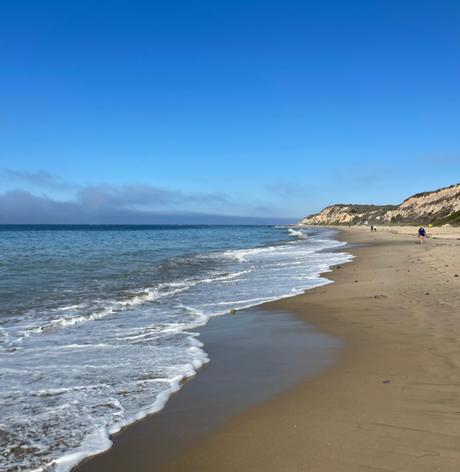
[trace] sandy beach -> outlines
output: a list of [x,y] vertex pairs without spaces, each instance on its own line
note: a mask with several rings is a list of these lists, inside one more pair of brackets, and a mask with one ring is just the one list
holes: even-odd
[[[460,239],[460,231],[458,227],[446,225],[445,226],[431,227],[427,226],[426,229],[428,237],[435,239]],[[387,233],[411,236],[417,235],[418,226],[408,226],[410,225],[403,226],[390,225],[386,226],[378,226],[377,231]],[[351,227],[346,229],[347,234],[366,231],[369,228],[363,227]]]
[[19,1],[2,1],[0,24],[2,60],[0,167],[0,472],[460,472],[460,30],[460,1],[189,1],[105,0]]
[[[292,313],[319,331],[340,340],[344,345],[334,366],[292,382],[283,383],[281,391],[225,418],[222,422],[197,436],[185,447],[178,449],[155,466],[149,460],[161,449],[145,425],[142,434],[144,447],[134,447],[135,441],[122,441],[135,426],[120,435],[112,450],[84,463],[78,470],[114,470],[115,457],[142,458],[143,469],[159,471],[293,471],[350,472],[375,470],[388,471],[457,471],[460,460],[460,274],[458,231],[453,230],[447,239],[431,239],[419,246],[412,231],[379,231],[371,234],[367,228],[343,229],[342,238],[355,245],[349,250],[356,256],[354,261],[337,268],[327,276],[336,283],[308,291],[302,295],[264,305],[263,310]],[[162,414],[150,417],[142,423],[154,425],[163,414],[163,422],[179,432],[183,425],[174,401],[187,394],[187,386],[170,401]],[[214,413],[209,402],[193,413],[202,419]],[[205,380],[205,370],[190,383],[190,388]]]

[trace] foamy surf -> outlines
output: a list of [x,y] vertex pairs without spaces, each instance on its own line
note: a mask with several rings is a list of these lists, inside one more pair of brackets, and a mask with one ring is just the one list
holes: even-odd
[[[11,471],[19,469],[68,471],[85,457],[96,454],[111,447],[110,436],[129,424],[161,409],[171,394],[179,389],[183,379],[192,376],[208,359],[205,348],[196,338],[196,330],[212,317],[301,293],[307,289],[329,283],[321,274],[328,271],[331,265],[347,262],[352,256],[336,251],[343,244],[333,239],[334,233],[324,230],[261,227],[257,228],[213,228],[174,233],[167,229],[162,233],[128,233],[130,244],[134,241],[132,261],[126,251],[125,234],[100,234],[103,243],[100,250],[107,258],[104,266],[98,251],[88,255],[77,248],[74,256],[85,272],[74,269],[79,282],[57,287],[54,298],[37,289],[28,301],[19,298],[10,315],[0,318],[0,374],[2,378],[0,432],[5,440],[6,450],[0,461],[2,470]],[[98,254],[97,278],[89,277],[93,256]],[[72,268],[67,254],[61,278],[65,279]],[[61,283],[57,278],[46,287]],[[124,250],[123,257],[119,257],[120,247]],[[174,247],[183,244],[179,251]]]
[[301,230],[299,229],[289,228],[288,231],[291,236],[293,236],[297,237],[301,239],[305,239],[307,237],[305,233]]

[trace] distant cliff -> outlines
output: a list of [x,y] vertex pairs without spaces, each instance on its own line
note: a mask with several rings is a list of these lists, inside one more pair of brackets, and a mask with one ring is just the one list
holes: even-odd
[[399,205],[372,205],[338,204],[326,207],[320,212],[302,219],[299,223],[306,225],[330,225],[383,224],[427,224],[440,225],[445,224],[460,225],[460,184],[456,184],[449,187],[427,192],[419,193],[408,198]]

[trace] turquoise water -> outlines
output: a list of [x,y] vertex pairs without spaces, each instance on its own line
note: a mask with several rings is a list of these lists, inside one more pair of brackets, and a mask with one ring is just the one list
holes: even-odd
[[257,226],[1,226],[0,231],[0,375],[1,386],[0,440],[6,451],[0,458],[1,470],[68,470],[81,459],[110,447],[109,434],[134,421],[162,408],[171,393],[178,390],[182,379],[191,375],[208,360],[205,348],[190,330],[205,324],[210,317],[292,295],[329,281],[318,276],[332,265],[350,260],[350,255],[329,251],[340,246],[331,230]]

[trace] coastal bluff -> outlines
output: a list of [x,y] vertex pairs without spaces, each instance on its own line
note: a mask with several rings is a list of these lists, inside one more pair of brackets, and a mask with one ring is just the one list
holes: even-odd
[[392,224],[403,225],[407,224],[460,225],[460,183],[432,191],[422,192],[409,197],[399,205],[372,205],[350,204],[337,204],[326,207],[318,213],[303,218],[298,224],[305,225],[348,225],[371,224]]

